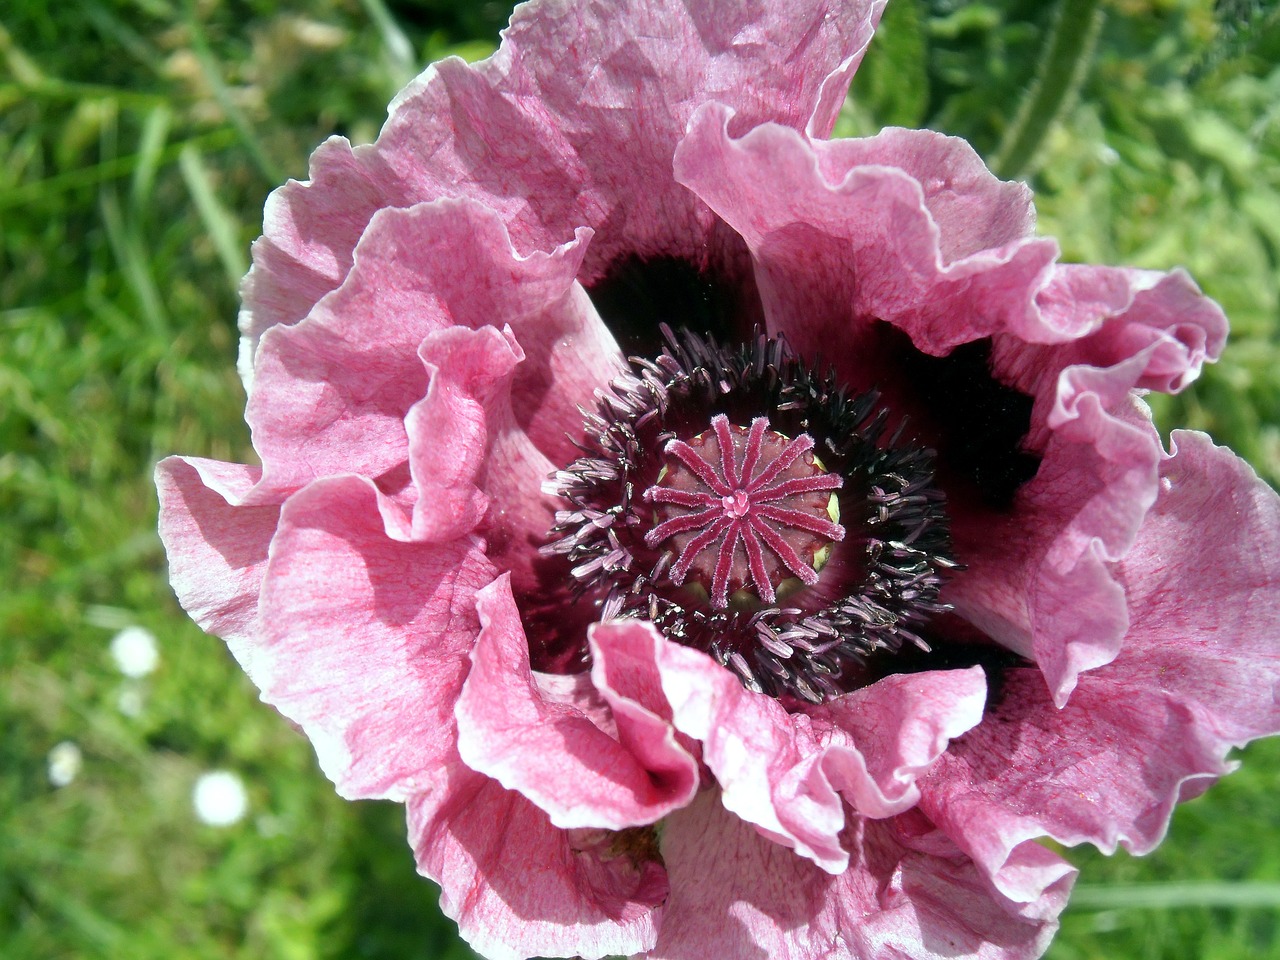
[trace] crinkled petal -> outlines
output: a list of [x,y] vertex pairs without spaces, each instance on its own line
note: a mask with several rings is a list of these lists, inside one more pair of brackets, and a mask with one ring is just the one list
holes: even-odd
[[1013,904],[994,890],[980,869],[917,811],[890,821],[868,821],[863,842],[868,862],[895,864],[888,883],[879,890],[878,905],[882,908],[857,927],[863,957],[896,957],[907,960],[969,956],[985,960],[1032,960],[1043,955],[1058,926],[1057,918],[1066,905],[1077,872],[1069,863],[1047,849],[1033,844],[1017,851],[1008,864],[1042,891],[1038,901],[1025,906]]
[[504,322],[516,336],[529,361],[519,370],[511,388],[514,420],[542,454],[559,464],[579,457],[582,426],[581,408],[592,406],[595,397],[625,366],[621,351],[582,286],[575,282],[545,309],[507,318]]
[[511,375],[525,356],[512,336],[489,326],[478,330],[462,327],[449,327],[427,335],[417,351],[430,379],[426,396],[409,409],[405,422],[414,500],[412,523],[415,539],[446,542],[477,529],[490,503],[480,484],[490,443],[489,410],[509,393]]
[[536,570],[540,559],[539,548],[553,524],[557,502],[542,492],[543,481],[554,472],[555,466],[516,424],[510,401],[507,397],[502,416],[492,419],[490,429],[491,441],[482,484],[492,503],[486,516],[485,533],[488,554],[501,568],[510,572],[515,586],[524,595],[543,586]]
[[1109,663],[1120,650],[1130,621],[1123,587],[1116,580],[1111,565],[1126,553],[1146,512],[1154,501],[1161,443],[1144,409],[1127,403],[1107,412],[1093,395],[1078,398],[1072,436],[1054,434],[1047,445],[1037,475],[1020,489],[1011,510],[1000,515],[955,513],[952,527],[957,556],[967,569],[948,586],[945,597],[961,615],[1004,644],[1037,663],[1060,706],[1066,702],[1082,672]]
[[264,484],[288,492],[316,477],[348,472],[376,478],[406,462],[409,453],[404,417],[427,390],[427,372],[415,353],[425,337],[451,327],[509,326],[531,359],[512,381],[523,423],[557,452],[567,444],[564,433],[580,421],[575,408],[616,370],[617,348],[574,280],[590,233],[579,229],[574,240],[525,255],[517,253],[498,215],[471,201],[444,200],[404,210],[388,209],[375,215],[355,252],[355,263],[340,287],[322,299],[301,324],[271,330],[260,345],[246,416],[264,464]]
[[1138,854],[1152,849],[1164,835],[1174,805],[1232,768],[1227,751],[1255,737],[1280,732],[1280,657],[1275,640],[1280,622],[1280,500],[1238,459],[1200,435],[1178,433],[1176,454],[1162,465],[1161,496],[1147,516],[1136,543],[1119,566],[1119,578],[1129,592],[1130,627],[1123,650],[1114,663],[1083,675],[1069,703],[1059,710],[1031,671],[1011,671],[988,721],[952,747],[921,782],[921,807],[1017,901],[1036,896],[1007,865],[1021,845],[1046,834],[1068,845],[1089,841],[1108,853],[1121,844]]
[[957,516],[954,528],[958,556],[969,568],[947,597],[963,615],[1040,665],[1059,705],[1065,702],[1081,672],[1109,663],[1120,650],[1129,620],[1124,593],[1110,567],[1131,549],[1146,513],[1156,498],[1158,465],[1164,453],[1145,409],[1131,399],[1134,389],[1178,390],[1196,378],[1204,362],[1217,358],[1225,341],[1226,321],[1218,305],[1204,296],[1185,274],[1068,265],[1056,267],[1050,283],[1038,294],[1037,307],[1060,329],[1078,331],[1079,339],[1051,347],[1028,344],[1013,336],[997,336],[991,359],[995,376],[1034,398],[1031,435],[1025,441],[1043,457],[1038,475],[1021,490],[1013,511],[1005,516]]
[[1011,900],[1031,903],[1042,894],[1037,879],[1010,867],[1020,850],[1046,834],[1068,845],[1090,841],[1109,853],[1120,843],[1146,850],[1162,832],[1184,780],[1227,773],[1218,744],[1196,723],[1193,710],[1166,692],[1104,678],[1115,666],[1083,675],[1069,703],[1060,710],[1048,695],[1038,674],[1030,670],[1010,671],[1003,680],[1002,698],[990,719],[947,752],[920,782],[922,809],[988,872],[998,889]]
[[847,867],[849,855],[838,840],[845,822],[842,802],[818,764],[819,747],[807,716],[789,714],[776,699],[747,690],[736,676],[701,652],[669,642],[655,631],[652,637],[653,654],[677,730],[701,742],[703,758],[721,787],[724,806],[770,838],[835,874]]
[[820,760],[827,777],[861,815],[872,818],[890,817],[914,806],[920,795],[915,781],[946,750],[948,742],[974,728],[982,719],[986,693],[986,678],[981,668],[893,675],[806,711],[815,721],[820,720],[845,736],[832,736]]
[[[1031,220],[1025,193],[978,173],[979,162],[966,142],[929,133],[894,130],[865,142],[813,141],[786,127],[766,123],[735,139],[729,131],[734,112],[723,104],[710,103],[697,110],[675,156],[675,175],[742,235],[756,260],[756,277],[771,334],[784,334],[801,355],[821,354],[841,367],[846,380],[859,384],[869,377],[855,368],[857,349],[829,350],[832,342],[848,343],[868,331],[872,320],[884,320],[908,333],[917,348],[935,356],[999,330],[1033,328],[1039,319],[1029,299],[1058,253],[1055,241],[1028,236]],[[987,209],[985,223],[964,212],[975,205]],[[978,239],[1001,239],[999,247],[973,249]],[[926,171],[922,155],[933,159],[923,183],[911,170]],[[902,165],[887,165],[894,155],[902,155]]]
[[458,923],[460,934],[483,956],[497,960],[523,960],[536,956],[576,956],[591,960],[610,955],[635,955],[652,946],[668,886],[662,865],[631,832],[614,834],[603,831],[565,831],[553,826],[545,813],[521,795],[466,767],[456,755],[430,770],[422,792],[408,798],[409,834],[420,872],[441,885],[441,910]]
[[593,688],[608,707],[620,742],[650,770],[679,786],[677,806],[683,806],[693,798],[699,785],[698,744],[675,729],[671,707],[662,689],[661,678],[653,658],[656,629],[646,621],[626,620],[592,624],[588,630],[588,643],[592,661],[590,676]]
[[379,185],[365,172],[345,138],[332,137],[314,151],[309,161],[309,182],[290,181],[269,196],[264,209],[264,234],[252,246],[253,265],[241,284],[242,306],[238,323],[242,332],[238,369],[247,387],[252,384],[255,353],[261,335],[276,323],[294,323],[304,318],[315,304],[341,284],[351,266],[355,246],[375,213],[388,206],[409,206],[405,198],[392,205]]
[[1241,459],[1197,432],[1174,431],[1174,456],[1162,465],[1161,496],[1145,523],[1136,545],[1119,568],[1128,593],[1132,618],[1131,641],[1115,666],[1134,685],[1145,684],[1174,693],[1196,711],[1197,719],[1222,741],[1237,746],[1255,738],[1280,733],[1280,499]]
[[650,960],[697,960],[709,956],[762,960],[940,960],[964,956],[992,960],[1027,960],[1040,956],[1057,926],[1054,918],[1064,905],[1072,871],[1059,861],[1056,869],[1041,860],[1042,869],[1055,869],[1060,877],[1045,896],[1043,917],[1026,919],[1011,913],[971,862],[943,838],[903,831],[903,817],[885,821],[856,821],[846,832],[847,841],[857,854],[849,869],[835,877],[760,836],[716,805],[714,791],[707,791],[691,806],[672,815],[664,828],[662,848],[672,892]]
[[1033,233],[1036,219],[1030,187],[1021,182],[1000,181],[965,140],[929,131],[890,127],[871,137],[843,139],[813,144],[822,179],[831,184],[841,183],[855,167],[879,167],[899,169],[919,183],[923,204],[936,228],[939,254],[944,265],[1021,240]]
[[501,214],[521,251],[549,249],[579,225],[598,230],[583,276],[597,279],[619,256],[668,254],[699,262],[717,235],[714,216],[671,179],[671,156],[696,105],[717,99],[738,109],[743,126],[773,120],[822,136],[830,132],[850,79],[880,17],[884,0],[813,0],[723,5],[616,0],[586,5],[536,0],[517,9],[495,56],[473,67],[453,57],[434,65],[399,94],[376,144],[354,149],[343,139],[328,140],[312,157],[309,183],[292,182],[273,194],[267,205],[263,237],[254,246],[254,266],[244,284],[242,371],[250,371],[256,342],[270,326],[298,322],[322,296],[342,282],[362,233],[378,210],[451,196],[471,197]]
[[703,653],[668,641],[656,630],[648,626],[630,629],[628,648],[635,669],[657,677],[676,730],[702,743],[702,757],[720,785],[724,807],[758,828],[761,833],[835,874],[847,868],[850,853],[839,841],[845,821],[844,799],[871,816],[891,816],[915,803],[914,778],[939,756],[950,737],[960,735],[979,720],[986,686],[980,669],[928,673],[878,684],[806,713],[790,713],[775,699],[747,690],[736,676]]
[[157,466],[155,476],[160,501],[159,530],[168,557],[171,584],[183,608],[202,629],[225,640],[235,657],[250,674],[253,645],[258,630],[259,598],[271,540],[280,514],[280,504],[247,505],[243,503],[262,475],[259,468],[196,458],[168,457]]
[[555,502],[542,492],[542,482],[553,470],[552,463],[518,422],[514,407],[522,402],[511,394],[523,370],[533,363],[509,329],[449,327],[427,335],[417,351],[430,379],[426,397],[410,409],[404,422],[409,445],[410,484],[399,498],[412,498],[413,538],[443,542],[483,526],[487,555],[500,568],[510,572],[518,589],[535,590],[540,585],[534,569],[539,556],[534,546],[553,525]]
[[507,575],[479,592],[476,602],[482,629],[471,655],[472,666],[456,706],[459,753],[468,766],[499,781],[506,788],[517,791],[546,812],[555,827],[619,830],[652,823],[691,800],[699,785],[698,761],[676,740],[670,725],[642,727],[635,716],[622,711],[615,715],[618,736],[597,726],[589,712],[542,689],[529,666],[528,645]]
[[1083,399],[1092,396],[1106,410],[1115,409],[1134,389],[1176,392],[1198,378],[1204,363],[1218,359],[1226,340],[1227,321],[1219,305],[1204,295],[1184,271],[1161,272],[1087,265],[1057,264],[1043,287],[1035,293],[1036,310],[1048,326],[1064,331],[1071,341],[1050,345],[1028,342],[1027,338],[1002,334],[994,337],[991,365],[995,377],[1033,398],[1035,405],[1027,446],[1040,451],[1055,432],[1077,437],[1072,427]]
[[[1021,361],[996,360],[1004,376],[1016,373],[1020,386],[1037,398],[1051,399],[1054,374],[1076,364],[1107,368],[1141,355],[1144,360],[1135,388],[1176,393],[1197,378],[1205,362],[1218,358],[1226,341],[1227,319],[1218,304],[1204,295],[1188,275],[1179,269],[1166,273],[1128,268],[1058,263],[1045,287],[1036,293],[1036,307],[1047,324],[1072,335],[1072,345],[1046,350],[1018,351],[1016,342],[1003,344],[1023,354]],[[1050,422],[1064,414],[1055,402],[1055,412],[1047,418]]]
[[406,542],[388,537],[378,489],[365,478],[342,476],[315,481],[285,502],[263,583],[259,637],[253,650],[254,676],[264,699],[302,727],[314,745],[322,768],[343,796],[403,799],[419,788],[424,775],[454,749],[453,709],[468,668],[468,654],[481,628],[474,611],[476,593],[497,576],[475,538],[462,538],[444,545]]
[[1221,349],[1226,325],[1221,313],[1184,275],[1056,265],[1054,242],[1024,236],[1033,224],[1026,192],[989,175],[967,144],[929,133],[892,130],[862,141],[816,143],[785,127],[764,125],[735,140],[730,134],[731,109],[708,103],[696,113],[676,156],[676,174],[743,235],[757,263],[757,278],[771,330],[784,333],[803,355],[818,355],[833,342],[854,343],[831,357],[854,385],[871,385],[882,377],[871,319],[883,320],[907,333],[916,349],[939,356],[968,341],[993,338],[992,372],[996,378],[1036,399],[1028,445],[1045,460],[1011,516],[956,513],[956,551],[971,570],[956,581],[953,602],[967,618],[1040,665],[1059,703],[1065,702],[1081,672],[1111,662],[1127,626],[1124,595],[1107,566],[1125,555],[1153,498],[1160,449],[1155,430],[1130,414],[1132,389],[1180,389]]

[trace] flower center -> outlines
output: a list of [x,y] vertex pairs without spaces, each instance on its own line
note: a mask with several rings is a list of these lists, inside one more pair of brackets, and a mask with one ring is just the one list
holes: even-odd
[[944,580],[954,568],[944,497],[933,479],[933,453],[904,437],[904,422],[888,430],[892,417],[875,390],[856,395],[791,354],[783,342],[763,337],[734,348],[685,330],[678,335],[664,328],[669,347],[654,359],[632,359],[632,371],[619,377],[585,414],[583,455],[548,478],[543,489],[562,504],[544,547],[548,622],[585,668],[584,631],[565,623],[565,603],[580,611],[594,603],[593,619],[635,617],[647,620],[671,640],[703,650],[737,674],[747,688],[781,698],[819,702],[869,682],[881,658],[909,646],[929,652],[920,631],[934,615],[950,609],[938,599]]
[[658,523],[643,538],[651,549],[667,544],[677,555],[669,573],[673,584],[682,585],[691,576],[708,591],[712,609],[727,609],[730,595],[751,583],[758,598],[767,604],[777,600],[777,587],[791,576],[810,586],[817,582],[823,549],[845,537],[845,529],[829,518],[830,492],[843,487],[843,478],[825,471],[812,454],[814,440],[806,433],[792,439],[770,430],[767,417],[756,417],[749,428],[731,425],[722,413],[711,420],[712,429],[685,441],[671,439],[665,446],[666,465],[657,482],[644,491],[644,500],[658,505]]

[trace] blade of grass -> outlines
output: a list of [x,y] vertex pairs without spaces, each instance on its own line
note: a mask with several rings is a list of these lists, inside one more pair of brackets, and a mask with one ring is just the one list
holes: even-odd
[[172,112],[167,106],[161,105],[152,110],[145,121],[136,157],[138,162],[134,168],[130,188],[130,202],[135,209],[146,206],[150,201],[156,175],[162,163],[162,155],[173,116]]
[[117,16],[99,4],[90,4],[83,8],[83,15],[103,37],[117,44],[131,55],[134,60],[148,68],[156,76],[163,76],[163,57],[152,43],[124,22]]
[[1255,881],[1251,882],[1183,882],[1119,885],[1079,885],[1073,889],[1070,902],[1073,910],[1182,909],[1193,907],[1250,908],[1280,909],[1280,882]]
[[408,82],[417,71],[418,66],[413,46],[399,26],[382,0],[361,0],[361,4],[381,35],[383,43],[397,73],[398,88]]
[[118,923],[76,899],[67,897],[52,884],[37,876],[31,876],[30,880],[38,903],[51,917],[56,917],[58,922],[71,926],[84,940],[109,953],[115,954],[129,939],[127,932]]
[[99,193],[99,209],[109,244],[128,287],[134,294],[150,335],[167,338],[171,326],[148,262],[143,243],[137,231],[125,220],[117,193],[111,186],[105,186]]
[[181,98],[171,94],[148,93],[105,85],[66,81],[56,78],[43,76],[32,80],[0,85],[0,97],[6,98],[14,96],[78,102],[83,100],[108,98],[116,100],[122,108],[151,109],[159,105],[165,105]]
[[[0,210],[26,205],[62,192],[98,185],[134,173],[148,159],[140,153],[111,158],[96,164],[75,169],[50,177],[25,183],[9,191],[0,192]],[[172,144],[159,151],[155,159],[156,167],[164,167],[177,161],[183,148],[190,146],[207,151],[220,150],[232,145],[240,138],[232,128],[225,127]]]
[[179,163],[181,172],[202,221],[213,242],[225,270],[232,289],[236,288],[249,267],[239,234],[238,225],[217,198],[215,189],[199,153],[194,147],[188,145],[180,152]]
[[46,79],[39,66],[16,45],[7,29],[0,22],[0,54],[3,58],[9,73],[22,85],[37,85]]
[[283,182],[283,174],[271,158],[247,117],[234,101],[206,38],[201,24],[192,4],[186,3],[184,20],[191,33],[192,49],[217,102],[230,122],[237,131],[254,164],[268,183],[274,185]]
[[0,394],[4,395],[8,406],[19,413],[42,433],[53,446],[58,446],[66,440],[66,430],[54,410],[41,397],[41,392],[33,382],[29,374],[6,365],[0,367]]

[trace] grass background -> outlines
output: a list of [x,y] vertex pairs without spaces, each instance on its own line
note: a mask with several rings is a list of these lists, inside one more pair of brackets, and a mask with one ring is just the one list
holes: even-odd
[[[0,22],[0,580],[0,950],[4,958],[470,958],[435,908],[436,890],[413,872],[398,806],[339,801],[317,769],[309,745],[262,705],[223,647],[187,621],[168,590],[149,473],[155,460],[173,451],[243,461],[251,458],[234,367],[236,292],[267,192],[288,177],[305,177],[307,153],[331,132],[372,140],[392,94],[428,61],[452,52],[474,59],[491,52],[510,6],[461,0],[184,0],[93,0],[78,4],[7,0]],[[1095,57],[1023,172],[1036,186],[1042,231],[1059,236],[1068,259],[1168,268],[1184,264],[1232,316],[1234,337],[1225,358],[1181,398],[1158,400],[1161,424],[1203,427],[1247,457],[1272,484],[1280,483],[1280,20],[1274,1],[1105,0]],[[1168,842],[1146,859],[1070,851],[1084,875],[1050,958],[1280,958],[1280,744],[1265,741],[1243,752],[1244,768],[1177,812]],[[1053,4],[893,0],[839,128],[858,135],[892,122],[962,134],[993,158],[1037,71]],[[191,788],[204,770],[235,770],[248,786],[249,815],[228,829],[202,825],[192,813]],[[159,637],[160,668],[140,681],[121,676],[107,651],[114,632],[137,623]],[[48,752],[62,740],[77,743],[85,761],[77,779],[58,789],[48,781]],[[122,712],[122,695],[142,707]]]

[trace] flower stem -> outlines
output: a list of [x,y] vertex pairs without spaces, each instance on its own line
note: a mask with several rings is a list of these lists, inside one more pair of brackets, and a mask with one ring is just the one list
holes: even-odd
[[1049,129],[1082,83],[1096,44],[1103,18],[1099,0],[1062,0],[1055,14],[1041,60],[1042,66],[1025,95],[1013,122],[1007,130],[993,159],[992,168],[1003,179],[1016,179],[1026,172]]

